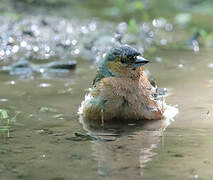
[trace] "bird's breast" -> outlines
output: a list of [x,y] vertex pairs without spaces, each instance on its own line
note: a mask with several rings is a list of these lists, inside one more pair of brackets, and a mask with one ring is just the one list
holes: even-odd
[[89,121],[94,121],[98,120],[100,122],[100,118],[104,116],[104,120],[107,121],[113,120],[115,119],[126,120],[130,119],[139,120],[149,119],[156,120],[162,119],[163,115],[163,108],[160,103],[155,100],[152,95],[152,86],[149,81],[144,71],[136,71],[137,74],[133,75],[133,78],[129,77],[120,78],[116,77],[112,77],[104,78],[101,81],[97,83],[96,87],[91,90],[90,95],[90,99],[85,105],[84,110],[85,118],[91,120]]

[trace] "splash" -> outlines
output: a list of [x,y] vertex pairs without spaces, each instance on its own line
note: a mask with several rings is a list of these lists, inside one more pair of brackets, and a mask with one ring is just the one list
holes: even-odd
[[[171,122],[175,121],[175,117],[179,112],[178,106],[177,105],[173,106],[171,105],[167,105],[164,98],[161,100],[157,100],[159,105],[160,106],[164,108],[165,110],[163,114],[164,119],[162,121],[163,123],[162,128],[163,132],[171,123]],[[79,122],[84,125],[84,129],[88,131],[88,129],[85,123],[84,122],[83,111],[84,107],[88,106],[91,99],[93,98],[90,93],[89,93],[85,95],[85,99],[81,102],[81,106],[80,104],[77,114],[79,115]],[[91,91],[91,88],[88,88],[89,92]]]

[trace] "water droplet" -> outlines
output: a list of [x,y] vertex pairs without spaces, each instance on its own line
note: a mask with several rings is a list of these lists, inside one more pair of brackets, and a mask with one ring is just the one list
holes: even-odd
[[181,14],[177,14],[174,20],[175,22],[176,23],[180,25],[186,25],[189,21],[190,23],[191,18],[192,20],[192,15],[188,13],[179,13]]
[[152,43],[152,38],[146,38],[146,42],[150,44]]
[[45,51],[48,52],[50,51],[50,47],[49,46],[45,46]]
[[66,29],[67,33],[69,33],[69,34],[73,32],[73,31],[72,27],[68,26]]
[[1,102],[7,102],[9,100],[5,98],[1,98],[3,99],[0,99]]
[[68,88],[67,91],[67,92],[71,92],[72,90],[72,88]]
[[128,126],[135,126],[137,124],[133,123],[129,123]]
[[77,41],[76,40],[72,40],[72,45],[76,45],[77,43]]
[[7,84],[14,85],[15,85],[15,81],[11,81],[7,82]]
[[196,46],[193,48],[194,52],[199,52],[200,49],[199,46]]
[[198,179],[199,178],[198,174],[195,174],[194,177],[194,179]]
[[126,31],[128,26],[127,23],[123,22],[119,24],[117,28],[118,33],[120,34],[124,34]]
[[31,49],[32,51],[32,49],[31,45],[28,44],[26,48],[26,49],[30,51]]
[[8,38],[9,43],[13,43],[14,41],[15,40],[11,37]]
[[104,59],[106,57],[106,53],[105,52],[102,56]]
[[179,68],[183,68],[184,65],[183,64],[179,64],[178,67]]
[[199,46],[199,42],[197,40],[193,40],[192,43],[192,45],[194,52],[198,52],[200,50]]
[[213,68],[213,63],[209,63],[208,66],[209,68]]
[[173,29],[173,25],[171,24],[166,24],[165,26],[165,30],[168,31],[172,31]]
[[38,86],[43,87],[51,87],[52,85],[48,83],[42,83]]
[[96,29],[96,24],[95,23],[91,23],[89,24],[89,28],[91,31],[95,31]]
[[0,56],[4,56],[5,55],[5,51],[4,50],[0,50]]
[[198,46],[199,44],[197,40],[193,40],[192,43],[193,46]]
[[160,44],[162,45],[166,45],[167,44],[167,40],[165,39],[161,39]]
[[141,27],[144,32],[148,32],[150,29],[149,25],[147,23],[143,23],[142,27]]
[[150,38],[153,38],[154,36],[154,32],[152,31],[151,30],[148,34]]
[[79,49],[75,49],[74,52],[76,55],[80,53],[80,50]]
[[156,57],[155,60],[157,62],[162,62],[162,58],[160,57]]
[[7,49],[6,51],[6,55],[9,56],[11,54],[10,50]]
[[159,19],[154,19],[152,22],[153,26],[157,28],[159,28],[164,27],[166,23],[166,19],[162,18],[157,18]]
[[39,27],[37,25],[33,24],[32,26],[31,24],[31,30],[34,31],[38,31]]
[[18,45],[14,45],[12,48],[12,52],[15,53],[17,53],[19,50],[19,46]]
[[21,47],[26,47],[27,46],[27,42],[26,41],[22,41],[20,44]]
[[45,70],[42,68],[40,68],[39,71],[40,73],[44,73]]
[[34,52],[38,52],[39,50],[38,46],[34,46],[33,49]]
[[51,57],[50,56],[50,54],[46,53],[45,56],[47,58]]
[[71,42],[68,38],[65,42],[66,45],[70,45],[71,43]]
[[96,63],[100,62],[101,58],[100,56],[96,56],[95,60],[95,64]]
[[89,33],[88,32],[88,29],[84,26],[81,27],[81,32],[85,34]]

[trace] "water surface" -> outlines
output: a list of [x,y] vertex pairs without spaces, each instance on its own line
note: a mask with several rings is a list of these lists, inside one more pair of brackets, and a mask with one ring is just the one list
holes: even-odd
[[[212,120],[212,103],[211,94],[213,86],[212,68],[208,66],[212,61],[212,51],[203,48],[202,51],[197,53],[188,50],[183,51],[160,50],[146,58],[151,59],[151,63],[146,66],[152,73],[158,83],[159,86],[168,88],[169,94],[166,100],[168,104],[175,105],[177,104],[180,112],[175,118],[175,122],[170,125],[163,134],[155,125],[151,124],[144,126],[130,124],[125,127],[116,130],[117,136],[102,136],[102,139],[96,139],[85,141],[74,141],[72,138],[76,132],[86,135],[87,133],[78,121],[77,110],[95,75],[95,70],[91,63],[84,61],[79,61],[77,70],[63,77],[55,77],[43,78],[39,75],[31,78],[25,78],[18,76],[11,76],[6,73],[2,73],[0,77],[1,88],[0,95],[0,105],[1,109],[8,109],[11,117],[18,113],[15,123],[13,121],[9,139],[3,132],[0,142],[1,146],[0,157],[0,174],[5,180],[16,179],[25,179],[29,180],[34,179],[92,179],[166,179],[170,180],[181,179],[213,179],[212,168],[213,159],[211,153],[213,147]],[[113,134],[116,131],[111,130]]]

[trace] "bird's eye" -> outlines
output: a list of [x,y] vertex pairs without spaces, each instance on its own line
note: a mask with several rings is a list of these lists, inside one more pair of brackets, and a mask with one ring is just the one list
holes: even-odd
[[120,59],[121,63],[126,63],[126,60],[123,58]]
[[128,59],[129,64],[130,63],[134,63],[136,59],[136,56],[129,56]]
[[123,56],[122,56],[120,60],[121,62],[122,63],[127,64],[131,64],[135,62],[136,60],[136,56],[132,55],[126,56],[127,55]]

